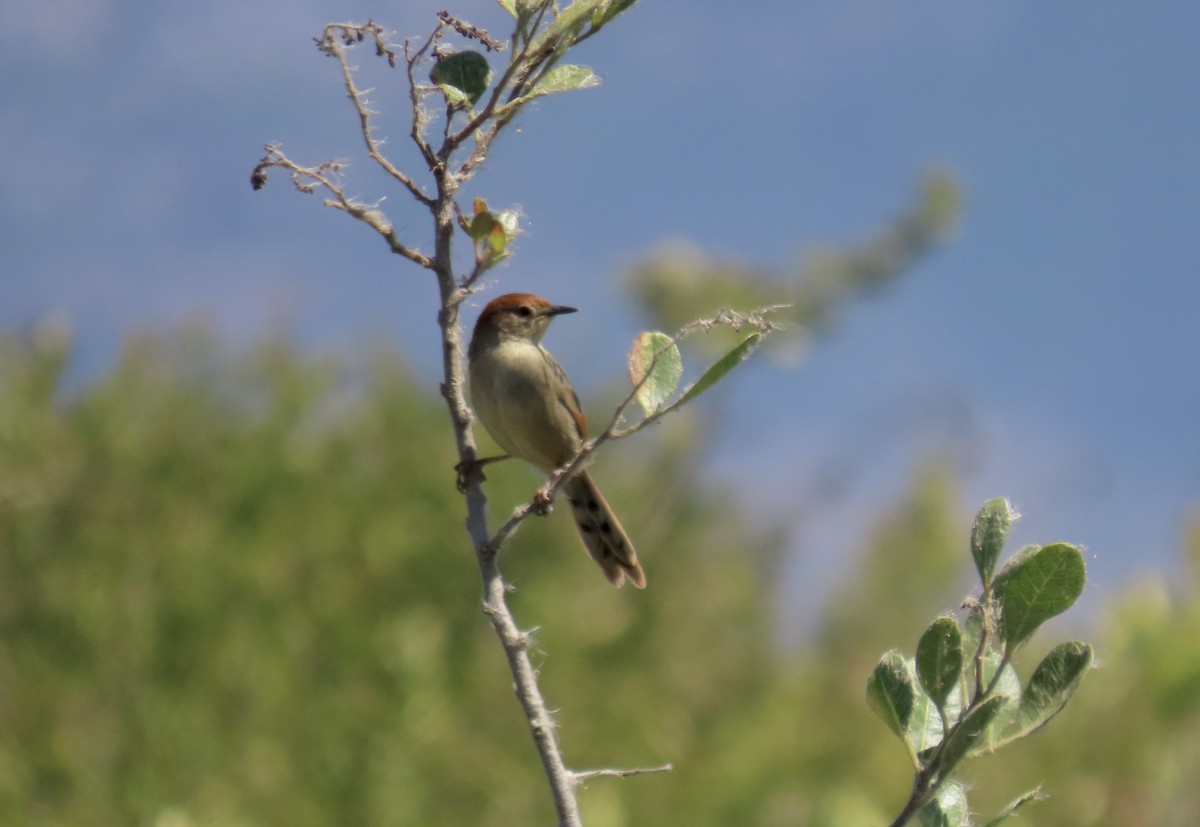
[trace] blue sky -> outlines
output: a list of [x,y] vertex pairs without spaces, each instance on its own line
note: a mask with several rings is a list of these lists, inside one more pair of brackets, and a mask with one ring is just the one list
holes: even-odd
[[[1145,571],[1175,571],[1181,521],[1200,500],[1200,324],[1200,158],[1200,6],[1188,0],[1141,6],[1126,3],[744,2],[646,0],[575,56],[604,78],[597,89],[546,100],[498,144],[472,192],[523,210],[529,231],[498,283],[585,308],[548,339],[584,391],[613,386],[639,320],[617,281],[623,268],[663,242],[681,242],[762,265],[785,267],[814,245],[851,243],[882,227],[909,199],[924,169],[949,168],[963,184],[966,206],[954,239],[888,289],[849,308],[838,330],[795,369],[756,364],[728,388],[711,470],[765,507],[798,514],[791,587],[813,601],[865,533],[867,516],[898,497],[921,460],[936,451],[957,461],[965,477],[964,520],[985,497],[1007,494],[1025,514],[1016,542],[1064,539],[1088,546],[1094,605]],[[125,332],[202,317],[230,339],[247,341],[281,328],[315,349],[350,349],[376,336],[395,340],[432,377],[433,284],[352,221],[292,192],[278,175],[265,192],[251,193],[247,176],[266,141],[280,141],[297,161],[351,157],[350,190],[384,202],[400,227],[423,239],[427,223],[363,160],[335,69],[311,44],[326,21],[376,19],[402,36],[427,32],[444,1],[403,3],[242,0],[181,4],[7,0],[0,9],[0,240],[4,248],[0,326],[20,329],[48,317],[64,319],[75,333],[79,376],[109,364]],[[403,87],[365,51],[360,58],[380,108],[402,115]],[[504,14],[487,0],[471,0],[449,8],[500,36]],[[414,166],[399,119],[384,127],[401,162]],[[837,496],[822,496],[827,468],[851,467]]]

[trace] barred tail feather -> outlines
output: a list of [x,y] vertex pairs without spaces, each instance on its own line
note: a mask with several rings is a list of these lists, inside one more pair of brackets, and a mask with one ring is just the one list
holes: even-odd
[[600,566],[609,582],[615,587],[621,587],[626,580],[639,589],[646,588],[646,580],[633,545],[617,518],[588,473],[584,471],[571,480],[565,488],[565,493],[571,504],[572,512],[585,547],[589,554]]

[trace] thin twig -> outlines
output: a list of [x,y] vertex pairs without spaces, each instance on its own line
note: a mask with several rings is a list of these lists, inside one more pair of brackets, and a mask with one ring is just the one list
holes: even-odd
[[[383,28],[371,21],[360,27],[353,24],[330,24],[326,26],[321,50],[337,59],[339,64],[344,86],[358,116],[361,134],[369,155],[378,165],[399,182],[420,202],[427,207],[432,207],[434,201],[423,193],[410,177],[399,169],[382,153],[380,141],[375,138],[371,118],[372,114],[365,97],[372,90],[360,90],[354,80],[354,72],[347,59],[344,43],[350,39],[346,32],[357,34],[363,33],[370,34],[376,42],[377,53],[387,53],[390,61],[394,62],[394,55],[383,43]],[[343,37],[336,36],[339,31],[343,33]]]
[[424,87],[417,83],[415,75],[416,67],[440,38],[445,28],[443,23],[437,27],[420,48],[411,53],[409,43],[405,42],[404,49],[411,106],[412,127],[410,131],[410,138],[418,148],[428,168],[433,171],[440,163],[424,135],[424,129],[427,123],[427,118],[421,102]]
[[339,162],[325,162],[314,167],[302,167],[290,159],[279,146],[274,144],[265,146],[266,153],[255,168],[252,179],[258,188],[266,179],[267,170],[274,167],[289,171],[293,186],[302,193],[311,194],[321,188],[331,196],[323,201],[324,205],[340,210],[369,225],[385,239],[393,253],[400,255],[427,269],[432,269],[433,261],[418,250],[405,244],[396,233],[394,226],[382,211],[348,197],[336,177],[345,164]]
[[591,778],[600,777],[626,778],[638,775],[660,773],[673,771],[674,767],[670,762],[656,767],[624,769],[611,769],[611,768],[572,772],[572,781],[577,785],[582,784]]

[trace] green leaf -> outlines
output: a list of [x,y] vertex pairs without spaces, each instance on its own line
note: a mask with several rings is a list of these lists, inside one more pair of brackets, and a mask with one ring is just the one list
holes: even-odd
[[951,729],[941,753],[940,774],[945,778],[957,765],[980,740],[1004,703],[1004,697],[991,697],[970,711],[961,722]]
[[637,389],[637,399],[647,415],[651,415],[661,407],[675,390],[682,375],[682,360],[678,348],[670,337],[660,332],[643,332],[636,337],[628,357],[628,368],[631,382]]
[[556,68],[547,73],[532,91],[496,109],[498,115],[523,105],[534,99],[551,94],[598,86],[601,81],[589,67],[577,65],[565,65]]
[[762,338],[762,333],[753,333],[716,362],[695,382],[684,392],[677,404],[681,405],[693,399],[716,383],[751,354],[760,345]]
[[946,782],[940,785],[932,800],[922,807],[917,814],[918,823],[924,827],[964,827],[970,823],[970,814],[964,787],[956,782]]
[[540,6],[546,4],[549,0],[515,0],[515,15],[517,22],[517,28],[519,33],[524,33],[525,37],[529,37],[529,33],[525,33],[524,29]]
[[1062,710],[1078,688],[1083,676],[1093,663],[1093,652],[1090,646],[1078,641],[1071,641],[1058,646],[1045,656],[1030,678],[1020,701],[1020,720],[1023,734],[1028,734],[1043,726],[1055,715]]
[[590,22],[593,15],[607,0],[573,0],[570,5],[558,12],[554,22],[542,30],[532,43],[530,49],[530,54],[537,54],[548,48],[560,54],[568,50]]
[[490,212],[485,211],[477,214],[474,216],[468,226],[468,233],[474,241],[482,241],[488,238],[493,231],[497,226],[497,222],[495,216]]
[[1020,809],[1030,802],[1043,800],[1045,797],[1040,787],[1038,787],[1019,796],[1011,802],[992,819],[984,827],[996,827],[1014,815]]
[[504,253],[508,243],[508,236],[503,225],[497,222],[492,228],[487,237],[488,245],[488,252],[489,256],[493,257]]
[[868,679],[866,693],[868,704],[881,720],[897,735],[903,738],[913,710],[916,692],[911,671],[902,655],[895,649],[884,654]]
[[491,79],[491,68],[485,56],[481,52],[467,50],[444,56],[433,67],[430,78],[441,90],[451,104],[458,105],[468,102],[473,105],[487,89]]
[[962,626],[962,645],[964,656],[968,661],[976,655],[983,632],[984,618],[984,607],[980,602],[973,600],[966,604],[967,613]]
[[467,226],[467,232],[478,245],[482,245],[482,253],[490,266],[508,257],[507,248],[519,232],[519,216],[516,211],[510,210],[492,212],[484,199],[476,198],[473,201],[474,214]]
[[525,99],[545,95],[592,87],[598,85],[600,81],[591,68],[579,65],[570,64],[557,67],[549,72],[545,76]]
[[1041,550],[1042,546],[1037,544],[1029,544],[1021,548],[1008,559],[993,579],[992,588],[995,594],[1008,578],[1030,558]]
[[618,15],[633,5],[636,0],[611,0],[607,4],[603,5],[593,13],[592,20],[592,25],[593,29],[598,29],[609,22]]
[[1001,620],[1003,638],[1009,651],[1027,640],[1042,623],[1066,610],[1074,603],[1082,591],[1085,580],[1085,568],[1082,554],[1078,548],[1064,543],[1058,543],[1039,548],[1025,556],[1016,565],[1007,565],[997,578],[994,589],[1002,607]]
[[[1018,675],[1012,665],[1004,661],[998,652],[990,651],[984,655],[984,687],[990,689],[990,697],[998,698],[1002,701],[993,719],[977,745],[975,752],[986,752],[993,748],[1000,739],[1003,731],[1011,723],[1019,708],[1022,689]],[[1002,669],[997,679],[997,669]]]
[[463,91],[458,88],[448,84],[437,84],[450,105],[464,108],[469,107],[470,101],[468,97]]
[[915,687],[913,706],[904,733],[905,739],[917,755],[929,752],[941,743],[944,733],[943,720],[933,699],[926,693]]
[[935,620],[922,636],[918,644],[916,654],[916,671],[921,685],[938,707],[943,707],[950,691],[957,686],[963,665],[962,636],[957,622],[953,616],[942,616]]
[[489,235],[489,242],[494,253],[498,254],[504,252],[510,242],[515,238],[519,231],[519,215],[510,209],[494,213],[496,222]]
[[497,0],[498,4],[515,19],[519,16],[516,7],[516,0]]
[[971,535],[971,551],[982,583],[985,589],[990,586],[995,566],[1001,551],[1006,541],[1015,516],[1006,498],[995,498],[985,503],[976,516]]

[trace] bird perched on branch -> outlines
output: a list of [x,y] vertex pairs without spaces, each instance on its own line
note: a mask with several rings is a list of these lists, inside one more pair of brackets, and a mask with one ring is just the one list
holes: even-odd
[[[552,304],[534,294],[510,293],[492,300],[479,315],[469,348],[469,368],[472,403],[479,420],[508,456],[522,459],[548,474],[574,458],[587,438],[587,425],[580,403],[562,367],[540,343],[552,320],[559,315],[576,312],[575,308]],[[631,541],[586,469],[576,472],[564,487],[579,533],[590,556],[599,564],[610,584],[619,587],[627,580],[639,589],[647,583]]]

